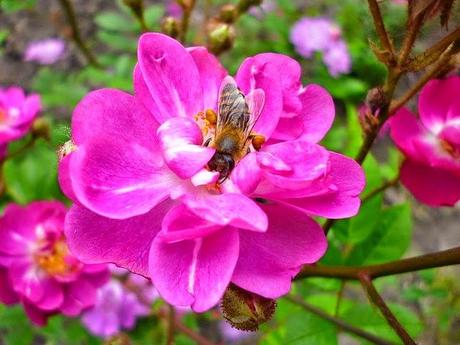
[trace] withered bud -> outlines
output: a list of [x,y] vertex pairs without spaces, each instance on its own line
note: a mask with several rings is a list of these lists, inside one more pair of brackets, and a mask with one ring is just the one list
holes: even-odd
[[132,345],[132,343],[130,339],[127,334],[123,333],[120,333],[116,335],[111,337],[104,341],[104,345]]
[[50,140],[50,125],[48,120],[44,118],[37,118],[33,123],[31,128],[31,132],[34,137],[38,138],[42,138],[48,141]]
[[217,20],[211,20],[208,25],[207,32],[207,41],[209,50],[213,53],[217,55],[231,48],[233,44],[235,37],[235,31],[233,26],[229,24],[223,23]]
[[182,8],[183,9],[188,9],[192,7],[193,7],[195,0],[176,0],[176,1]]
[[224,317],[234,328],[245,331],[254,331],[258,330],[259,325],[270,320],[275,311],[277,301],[265,298],[240,288],[233,284],[230,284],[224,295],[221,306],[222,312]]
[[254,6],[258,6],[262,4],[263,0],[240,0],[237,5],[238,14],[239,13],[245,13],[249,8]]
[[369,108],[372,114],[377,115],[381,108],[386,104],[387,100],[385,93],[381,87],[377,87],[370,90],[369,91],[366,97],[366,104]]
[[441,20],[441,26],[447,26],[450,15],[452,11],[453,4],[455,0],[409,0],[409,17],[412,23],[417,17],[422,16],[422,20],[424,21],[439,15]]
[[238,14],[237,10],[235,6],[231,4],[226,4],[220,9],[219,18],[222,22],[229,23],[234,23],[238,16]]
[[177,38],[180,32],[180,24],[178,19],[171,16],[170,16],[163,18],[161,26],[162,32],[173,38]]

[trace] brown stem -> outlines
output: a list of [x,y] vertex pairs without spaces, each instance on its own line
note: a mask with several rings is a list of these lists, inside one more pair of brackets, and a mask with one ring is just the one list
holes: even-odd
[[71,27],[72,31],[72,37],[75,43],[90,64],[96,67],[101,67],[101,66],[89,48],[83,40],[81,36],[80,30],[78,26],[74,9],[72,4],[70,0],[58,0],[64,12]]
[[369,8],[373,18],[376,31],[381,43],[384,50],[390,53],[391,59],[389,60],[394,62],[394,49],[388,34],[386,30],[382,15],[377,0],[368,0]]
[[399,181],[400,178],[399,173],[397,176],[390,180],[386,181],[381,185],[362,197],[361,199],[363,203],[371,199],[375,196],[379,194],[389,188],[397,185]]
[[360,280],[359,274],[366,273],[369,277],[374,278],[417,271],[430,268],[440,267],[460,264],[460,247],[456,247],[448,250],[438,252],[405,259],[398,260],[382,264],[359,267],[347,266],[334,266],[312,265],[305,265],[295,279],[300,279],[308,277],[325,277],[350,280]]
[[415,341],[411,337],[397,319],[378,292],[373,284],[371,279],[369,275],[365,274],[360,274],[359,276],[361,284],[367,293],[370,301],[379,308],[380,312],[384,316],[388,323],[395,331],[402,340],[404,344],[416,345]]
[[451,57],[452,46],[446,50],[432,68],[425,73],[416,83],[413,87],[409,90],[400,98],[392,102],[389,112],[393,114],[405,104],[421,90],[425,84],[429,81],[441,70],[442,70],[449,61]]
[[169,305],[168,306],[168,328],[166,344],[168,345],[172,345],[174,344],[175,326],[176,322],[175,310],[173,306]]
[[400,66],[404,64],[409,56],[417,36],[423,24],[424,19],[424,15],[418,15],[415,19],[410,25],[408,32],[406,35],[401,48],[398,61]]
[[459,40],[460,38],[460,27],[458,27],[450,33],[437,42],[423,53],[423,55],[428,56],[436,53],[437,52],[442,52],[446,50],[449,46],[451,44],[455,41]]
[[372,334],[352,325],[351,325],[340,319],[330,315],[322,310],[314,306],[304,302],[302,298],[296,296],[288,295],[286,299],[300,306],[304,309],[312,313],[317,315],[326,320],[332,323],[342,330],[360,337],[369,341],[375,344],[382,345],[393,345],[393,343]]
[[195,5],[196,0],[189,0],[189,1],[186,6],[182,6],[182,10],[183,10],[181,22],[180,27],[179,40],[184,43],[185,43],[187,32],[189,27],[190,17]]
[[149,31],[149,30],[146,24],[144,14],[144,5],[143,0],[124,0],[124,2],[130,9],[132,13],[136,19],[139,23],[142,32],[144,33]]

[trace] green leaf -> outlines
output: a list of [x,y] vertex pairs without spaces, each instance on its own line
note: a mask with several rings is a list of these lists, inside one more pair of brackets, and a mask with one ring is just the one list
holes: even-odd
[[117,12],[105,12],[100,14],[95,17],[95,21],[97,25],[101,28],[105,30],[117,32],[131,32],[135,31],[135,25],[131,18],[127,18],[126,16],[122,15]]
[[36,2],[36,0],[0,0],[0,9],[8,13],[15,12],[20,10],[29,9],[35,6]]
[[164,14],[164,6],[162,5],[154,5],[147,7],[144,11],[144,18],[147,26],[150,30],[155,31],[155,29],[159,29],[161,25],[161,20]]
[[412,231],[412,225],[411,210],[408,203],[392,206],[385,209],[380,213],[378,222],[376,225],[375,230],[371,232],[367,238],[354,247],[347,261],[348,264],[356,265],[361,264],[376,264],[401,258],[407,249],[410,243]]
[[60,193],[57,181],[57,155],[54,148],[48,143],[42,140],[38,140],[33,147],[17,157],[7,160],[3,170],[7,194],[16,202],[22,204],[26,204],[34,200],[47,199],[63,199],[62,194]]
[[9,307],[5,307],[0,304],[0,343],[7,345],[28,345],[33,344],[34,335],[33,333],[33,329],[23,310],[20,306]]

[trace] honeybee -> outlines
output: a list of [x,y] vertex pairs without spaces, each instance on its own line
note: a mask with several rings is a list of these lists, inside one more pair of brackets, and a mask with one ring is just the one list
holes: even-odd
[[212,171],[216,171],[220,173],[218,181],[219,184],[226,180],[235,166],[250,150],[251,143],[254,150],[259,150],[265,141],[265,138],[261,135],[256,134],[252,131],[261,113],[264,103],[264,92],[260,89],[254,90],[245,97],[231,77],[226,77],[223,82],[219,93],[217,118],[213,119],[213,112],[207,114],[208,121],[216,123],[215,133],[214,137],[208,140],[207,144],[216,149],[215,154],[208,163],[208,168]]

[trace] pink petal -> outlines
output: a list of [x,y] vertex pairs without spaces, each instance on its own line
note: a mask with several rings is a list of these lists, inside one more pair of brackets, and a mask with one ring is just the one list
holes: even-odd
[[328,177],[329,179],[329,192],[320,194],[316,196],[301,198],[284,199],[278,197],[279,202],[294,207],[307,213],[313,215],[335,219],[351,217],[358,213],[360,205],[359,195],[365,186],[365,177],[362,169],[353,159],[330,151],[330,169]]
[[51,314],[50,312],[46,312],[37,308],[32,304],[29,302],[25,300],[23,300],[23,302],[24,310],[29,318],[35,325],[40,326],[45,326],[48,318]]
[[152,281],[162,297],[170,303],[176,306],[191,306],[194,311],[199,312],[205,311],[216,305],[222,296],[231,278],[238,256],[239,247],[238,230],[230,228],[225,228],[205,238],[169,244],[155,240],[151,248],[149,265]]
[[255,202],[244,195],[235,193],[227,193],[214,195],[202,190],[197,190],[196,192],[185,195],[181,200],[186,204],[188,208],[198,216],[203,218],[210,222],[223,226],[227,225],[250,230],[264,232],[267,228],[267,218],[265,214]]
[[115,220],[103,217],[92,212],[79,205],[74,205],[70,210],[67,216],[65,226],[65,232],[69,247],[73,254],[80,260],[86,263],[102,263],[111,262],[145,276],[148,276],[148,253],[153,239],[160,230],[163,217],[172,205],[170,201],[165,201],[146,214],[123,220]]
[[249,153],[239,162],[233,170],[230,176],[232,182],[237,186],[239,191],[245,195],[251,195],[255,190],[260,181],[262,174],[262,172],[257,161],[257,157],[256,153]]
[[134,141],[144,147],[151,147],[156,144],[154,139],[158,124],[148,111],[132,96],[124,92],[113,89],[101,89],[87,94],[79,103],[73,112],[72,121],[72,140],[77,146],[84,143],[89,140],[103,136],[112,138],[114,140]]
[[443,80],[431,80],[421,91],[419,99],[419,111],[421,120],[425,127],[434,133],[437,134],[442,127],[444,123],[455,118],[460,118],[460,100],[458,96],[458,91],[460,88],[460,77],[456,76],[453,76]]
[[100,137],[84,144],[79,146],[78,150],[70,154],[71,161],[69,166],[71,175],[72,189],[78,201],[94,212],[115,219],[122,219],[146,213],[169,195],[170,189],[176,182],[176,178],[163,164],[161,156],[150,148],[139,145],[134,138],[128,142],[120,138],[114,138]]
[[303,213],[287,207],[272,204],[261,206],[269,218],[269,227],[266,233],[257,233],[244,231],[240,232],[240,255],[232,279],[233,283],[247,290],[268,298],[277,298],[289,292],[292,278],[299,272],[301,265],[318,261],[326,251],[327,245],[327,240],[321,227],[309,217]]
[[196,122],[188,118],[171,118],[165,122],[159,127],[157,132],[158,136],[165,160],[171,170],[182,179],[190,178],[205,167],[216,151],[211,148],[201,146],[203,141],[202,133]]
[[401,168],[401,180],[405,187],[421,202],[434,207],[441,206],[454,206],[460,199],[460,176],[454,174],[448,171],[437,168],[433,168],[425,164],[416,162],[409,159],[404,162]]
[[69,316],[77,316],[85,309],[95,304],[96,298],[96,288],[90,283],[85,279],[80,279],[68,285],[66,293],[64,302],[60,310],[64,315]]
[[204,101],[204,109],[212,109],[217,111],[217,101],[219,89],[222,81],[228,73],[215,56],[208,52],[205,47],[193,47],[187,49],[197,66],[203,91]]
[[155,33],[148,33],[142,35],[139,41],[138,54],[139,65],[143,79],[149,90],[154,103],[156,104],[159,113],[156,117],[162,120],[177,116],[190,117],[203,110],[203,92],[200,81],[200,76],[196,65],[192,57],[179,42],[163,34]]
[[275,130],[272,135],[272,138],[275,139],[285,141],[290,140],[294,140],[300,137],[304,131],[304,124],[300,116],[295,116],[293,117],[281,117]]
[[36,303],[36,306],[43,310],[53,310],[59,308],[62,304],[64,300],[64,294],[62,286],[58,282],[51,278],[42,281],[42,284],[44,291],[43,297]]
[[318,85],[310,84],[301,91],[299,96],[302,103],[302,110],[300,114],[303,121],[303,133],[301,137],[303,139],[313,143],[319,142],[326,134],[332,125],[335,115],[335,108],[333,100],[330,94],[323,88]]
[[260,61],[254,57],[244,60],[237,73],[236,78],[237,83],[240,88],[246,95],[255,89],[263,89],[265,96],[265,100],[262,112],[254,127],[255,132],[265,136],[268,139],[276,128],[283,108],[283,96],[281,87],[275,73],[276,66]]
[[10,305],[18,302],[18,297],[17,295],[11,287],[11,284],[8,278],[7,271],[4,269],[0,267],[0,302],[7,305]]
[[155,240],[167,243],[172,243],[187,240],[191,240],[207,236],[221,228],[221,226],[208,222],[190,211],[186,206],[180,204],[170,209],[163,219],[162,230],[157,236]]
[[419,156],[417,149],[414,146],[414,137],[421,137],[425,136],[429,134],[427,131],[415,117],[407,108],[401,108],[391,119],[390,125],[391,127],[391,136],[394,141],[399,148],[407,155],[413,158],[415,158]]

